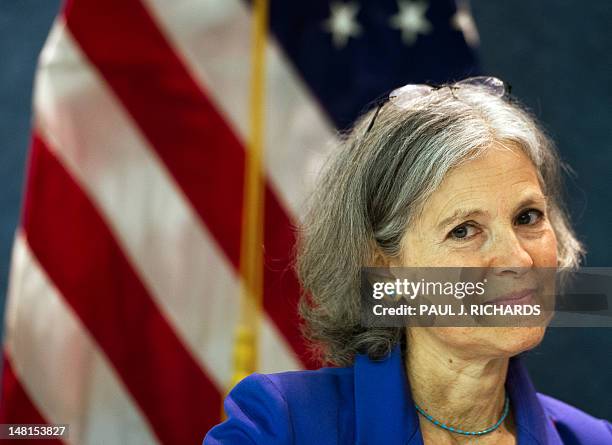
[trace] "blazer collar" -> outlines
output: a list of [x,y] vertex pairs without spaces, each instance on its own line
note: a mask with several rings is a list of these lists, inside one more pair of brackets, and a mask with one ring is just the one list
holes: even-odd
[[537,396],[536,391],[525,367],[522,357],[518,356],[510,359],[506,384],[506,389],[510,398],[513,409],[517,431],[518,444],[551,445],[564,445],[550,417],[547,416]]
[[355,438],[356,444],[361,445],[383,443],[391,445],[402,444],[423,444],[420,432],[417,414],[414,408],[411,395],[402,360],[400,349],[396,347],[386,358],[380,361],[372,361],[365,355],[357,355],[354,368],[355,413],[356,431]]
[[[355,422],[356,443],[360,445],[379,443],[409,445],[423,445],[423,440],[420,432],[418,415],[414,407],[399,345],[385,359],[378,361],[370,360],[366,355],[357,355],[354,368]],[[562,445],[562,442],[551,420],[544,412],[521,358],[515,357],[510,360],[506,386],[515,418],[517,430],[517,445]]]

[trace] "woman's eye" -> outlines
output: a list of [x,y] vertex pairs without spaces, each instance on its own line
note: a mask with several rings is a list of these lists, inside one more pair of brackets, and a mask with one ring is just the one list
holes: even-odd
[[541,220],[543,216],[542,212],[536,209],[530,209],[523,212],[517,216],[516,221],[516,225],[533,225],[537,223]]
[[473,226],[469,224],[465,224],[456,227],[449,232],[449,237],[453,239],[460,240],[465,240],[470,238],[476,234],[477,229]]

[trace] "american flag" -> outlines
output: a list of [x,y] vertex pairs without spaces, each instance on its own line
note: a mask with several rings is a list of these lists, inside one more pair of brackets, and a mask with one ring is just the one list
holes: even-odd
[[[200,442],[208,429],[220,419],[221,400],[232,374],[234,327],[238,321],[240,236],[245,152],[247,134],[251,15],[249,3],[238,0],[67,0],[41,53],[35,84],[33,132],[21,222],[15,240],[7,305],[0,423],[49,423],[70,425],[69,444],[187,444]],[[315,366],[300,337],[296,309],[299,287],[291,266],[291,253],[304,199],[339,130],[345,129],[366,106],[386,91],[406,83],[448,81],[477,73],[474,51],[478,37],[466,4],[447,0],[427,1],[295,2],[273,0],[270,6],[270,30],[266,47],[267,92],[265,142],[264,312],[259,341],[260,373]]]

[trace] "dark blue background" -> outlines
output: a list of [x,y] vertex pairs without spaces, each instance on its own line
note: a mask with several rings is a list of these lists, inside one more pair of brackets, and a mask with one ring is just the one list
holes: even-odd
[[[574,223],[588,250],[587,266],[612,266],[609,253],[612,247],[608,232],[612,227],[612,68],[612,3],[607,0],[591,0],[587,2],[552,0],[505,2],[473,0],[472,5],[482,42],[480,53],[484,72],[498,76],[513,84],[513,93],[534,110],[558,144],[563,157],[575,170],[577,176],[568,183],[567,191]],[[31,91],[36,59],[58,8],[59,0],[1,0],[0,5],[0,202],[0,308],[3,308],[12,241],[19,214],[31,119]],[[538,390],[559,398],[601,417],[612,419],[612,404],[609,396],[612,389],[612,329],[550,329],[543,344],[528,354],[528,363]]]

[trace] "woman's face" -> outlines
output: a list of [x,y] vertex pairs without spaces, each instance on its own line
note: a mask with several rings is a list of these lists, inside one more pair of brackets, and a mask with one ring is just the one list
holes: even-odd
[[[450,171],[436,192],[432,194],[418,218],[411,224],[403,240],[401,265],[412,267],[477,267],[488,268],[496,274],[512,277],[527,269],[509,269],[514,268],[549,268],[557,266],[557,245],[555,235],[547,215],[546,199],[540,186],[534,165],[518,146],[508,144],[495,144],[482,156]],[[428,335],[438,341],[463,351],[488,355],[509,356],[538,345],[544,333],[545,327],[519,328],[498,327],[494,328],[440,328],[426,329]]]

